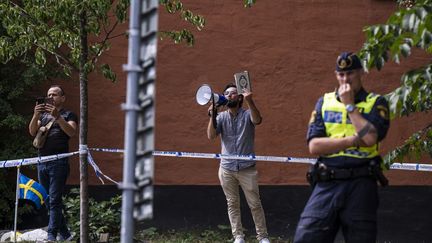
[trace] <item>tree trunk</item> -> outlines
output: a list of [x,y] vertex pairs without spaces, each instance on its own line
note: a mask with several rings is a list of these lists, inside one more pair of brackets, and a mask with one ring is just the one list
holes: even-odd
[[80,14],[80,47],[81,49],[79,65],[80,98],[80,121],[79,128],[80,160],[80,243],[89,243],[89,235],[88,228],[89,224],[88,219],[89,204],[88,195],[88,167],[87,152],[88,110],[88,90],[87,86],[88,82],[87,71],[85,67],[88,57],[88,51],[87,32],[86,28],[87,22],[85,9]]

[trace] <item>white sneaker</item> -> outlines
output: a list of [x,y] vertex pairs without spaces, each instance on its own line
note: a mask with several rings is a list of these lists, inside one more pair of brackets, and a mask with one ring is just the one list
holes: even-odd
[[259,243],[270,243],[269,239],[268,238],[264,238],[260,240]]
[[245,243],[243,236],[239,235],[235,237],[235,239],[234,243]]

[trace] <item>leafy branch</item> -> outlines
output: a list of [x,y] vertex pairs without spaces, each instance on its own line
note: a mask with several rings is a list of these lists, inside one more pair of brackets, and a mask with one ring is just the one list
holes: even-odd
[[[179,14],[180,18],[193,25],[199,32],[205,27],[206,21],[204,17],[196,14],[189,10],[185,9],[183,4],[181,0],[159,0],[159,4],[165,7],[166,11],[171,14]],[[168,38],[173,40],[175,44],[184,43],[189,46],[193,46],[195,42],[195,37],[191,30],[185,29],[180,30],[163,30],[159,31],[158,36],[159,34],[160,39]],[[256,3],[256,0],[243,0],[244,7],[252,7],[252,5]]]
[[[400,9],[390,16],[386,24],[369,26],[364,29],[367,39],[359,53],[363,60],[363,66],[368,70],[372,68],[382,69],[385,63],[391,60],[398,64],[402,56],[406,58],[412,54],[412,49],[416,48],[424,50],[428,54],[432,54],[432,0],[398,0]],[[429,64],[424,67],[410,70],[403,74],[401,78],[401,86],[385,96],[389,100],[391,117],[407,116],[412,113],[421,112],[429,112],[432,108],[432,64]],[[388,166],[397,159],[401,159],[406,156],[414,156],[418,157],[423,153],[428,153],[432,158],[431,147],[431,123],[428,126],[415,133],[401,146],[392,151],[386,156],[385,161]]]
[[427,127],[415,133],[406,140],[403,145],[398,147],[386,155],[384,162],[387,167],[396,161],[400,161],[407,156],[411,158],[419,159],[422,154],[427,154],[432,157],[432,124],[429,124]]
[[[159,0],[159,4],[165,7],[166,11],[171,14],[179,13],[180,17],[184,20],[195,26],[198,31],[200,31],[204,28],[205,24],[205,19],[203,16],[194,14],[193,12],[184,8],[183,3],[179,0]],[[189,46],[193,46],[194,42],[194,36],[192,32],[188,29],[184,29],[180,31],[175,30],[167,31],[161,30],[158,34],[161,39],[168,38],[172,39],[176,44],[184,42]]]

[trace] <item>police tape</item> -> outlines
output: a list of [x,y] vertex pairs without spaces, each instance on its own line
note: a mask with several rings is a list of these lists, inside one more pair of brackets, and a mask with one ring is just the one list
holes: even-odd
[[227,155],[215,153],[201,153],[187,152],[165,151],[154,151],[153,154],[155,156],[179,157],[196,158],[219,159],[234,159],[238,160],[261,161],[281,162],[298,163],[303,163],[312,164],[316,162],[316,159],[304,158],[288,157],[268,156],[246,155]]
[[[215,159],[232,159],[254,161],[280,162],[283,163],[293,163],[314,164],[317,159],[309,158],[290,157],[270,156],[244,155],[228,155],[216,153],[202,153],[190,152],[168,151],[153,151],[153,156],[177,157],[182,158],[192,158]],[[79,151],[75,152],[39,157],[20,159],[0,161],[0,168],[22,166],[26,165],[43,163],[55,160],[72,156],[79,153]],[[104,174],[102,172],[94,161],[89,151],[119,153],[124,153],[124,149],[102,148],[87,148],[89,162],[92,166],[96,174],[101,181],[101,176],[102,176],[111,181],[116,182]],[[422,171],[432,171],[432,164],[410,163],[393,163],[390,167],[390,169],[399,170]]]
[[88,162],[92,167],[98,179],[105,185],[103,178],[107,179],[116,184],[120,184],[119,183],[103,173],[101,169],[97,165],[91,155],[88,148],[86,151],[78,151],[53,155],[36,157],[30,158],[19,159],[9,160],[0,161],[0,168],[16,167],[29,165],[36,164],[46,163],[52,161],[69,157],[80,153],[81,152],[87,153]]
[[28,165],[44,163],[60,159],[69,157],[79,153],[78,151],[75,152],[65,153],[53,155],[36,157],[20,159],[8,160],[0,161],[0,168],[15,167]]
[[[199,153],[187,152],[165,151],[154,151],[152,155],[157,156],[178,157],[193,158],[222,159],[220,158],[229,159],[245,160],[264,161],[272,162],[295,163],[300,163],[313,164],[318,160],[310,158],[287,157],[269,156],[256,156],[252,155],[248,156],[242,155],[227,155],[215,153]],[[432,164],[408,163],[393,163],[390,167],[390,169],[399,170],[424,171],[432,171]]]

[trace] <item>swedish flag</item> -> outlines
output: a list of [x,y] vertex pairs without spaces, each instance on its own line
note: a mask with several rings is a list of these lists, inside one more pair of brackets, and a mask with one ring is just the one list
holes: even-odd
[[45,201],[48,196],[44,187],[32,179],[29,178],[20,173],[19,178],[19,198],[22,199],[27,199],[33,201],[35,204],[38,210]]

